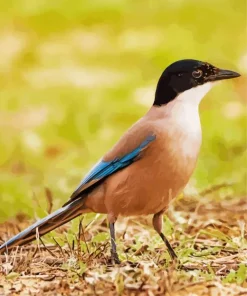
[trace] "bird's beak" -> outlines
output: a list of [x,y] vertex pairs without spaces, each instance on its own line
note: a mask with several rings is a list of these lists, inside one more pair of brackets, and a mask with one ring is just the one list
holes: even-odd
[[229,79],[235,78],[241,76],[239,73],[229,70],[222,69],[218,69],[215,74],[210,77],[209,77],[211,81],[215,81]]

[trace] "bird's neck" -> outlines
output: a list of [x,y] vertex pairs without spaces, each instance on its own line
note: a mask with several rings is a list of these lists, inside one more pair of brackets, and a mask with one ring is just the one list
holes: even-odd
[[153,105],[146,115],[149,119],[154,120],[159,120],[163,121],[172,120],[172,122],[182,122],[188,120],[194,121],[195,117],[197,120],[199,116],[198,104],[193,104],[184,100],[177,100],[177,99],[172,101],[165,105],[159,106]]

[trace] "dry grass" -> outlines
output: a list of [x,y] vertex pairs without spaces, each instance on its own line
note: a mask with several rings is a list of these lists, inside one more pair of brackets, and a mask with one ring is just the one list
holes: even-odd
[[[198,201],[198,198],[185,198],[172,204],[168,214],[170,218],[166,218],[164,227],[167,234],[172,234],[169,238],[179,257],[180,263],[176,264],[171,263],[165,247],[150,227],[147,219],[122,220],[118,226],[118,243],[119,251],[122,262],[120,266],[111,266],[109,259],[109,252],[108,231],[104,216],[99,216],[88,223],[87,219],[81,223],[77,223],[77,234],[67,233],[68,228],[63,227],[52,236],[55,243],[51,243],[51,237],[46,239],[46,244],[41,243],[28,245],[1,256],[0,295],[151,295],[247,295],[247,234],[246,230],[247,216],[247,204],[246,197],[214,202],[215,189],[219,188],[213,188],[205,192],[206,196]],[[19,216],[16,220],[1,225],[0,234],[2,240],[18,231],[17,227],[23,228],[27,223],[25,217]],[[67,234],[61,234],[65,229]]]

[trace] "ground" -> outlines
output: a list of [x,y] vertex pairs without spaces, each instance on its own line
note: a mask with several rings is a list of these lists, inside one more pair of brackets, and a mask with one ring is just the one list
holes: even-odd
[[[39,242],[21,248],[1,256],[0,295],[9,295],[157,295],[247,295],[247,234],[246,230],[247,216],[247,204],[246,197],[242,197],[215,202],[213,197],[218,193],[215,188],[203,192],[201,197],[184,197],[173,202],[164,221],[164,229],[177,253],[180,262],[172,263],[165,247],[151,227],[149,219],[141,218],[122,219],[118,224],[118,247],[122,264],[113,266],[109,259],[109,236],[104,214],[96,218],[91,215],[78,219],[71,227],[78,231],[73,232],[69,230],[70,224],[60,228],[58,232],[51,235]],[[27,225],[26,218],[20,215],[14,220],[1,225],[1,238],[14,234],[19,229]]]

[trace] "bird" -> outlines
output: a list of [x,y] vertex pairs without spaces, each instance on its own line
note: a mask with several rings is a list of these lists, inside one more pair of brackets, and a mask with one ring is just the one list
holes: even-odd
[[96,164],[82,180],[69,199],[62,207],[32,225],[4,243],[0,247],[0,253],[7,253],[15,247],[26,244],[36,239],[37,235],[40,237],[80,215],[90,212],[106,214],[108,219],[111,244],[110,257],[113,264],[119,264],[120,262],[117,250],[115,232],[115,224],[119,216],[136,216],[153,215],[152,223],[154,228],[164,242],[172,260],[177,260],[176,253],[162,231],[163,213],[167,210],[170,201],[182,191],[188,182],[196,166],[202,139],[201,126],[199,112],[199,105],[202,99],[217,81],[239,77],[239,73],[230,70],[220,69],[207,62],[191,59],[183,59],[173,63],[164,70],[157,83],[153,104],[146,114],[130,127],[119,140]]

